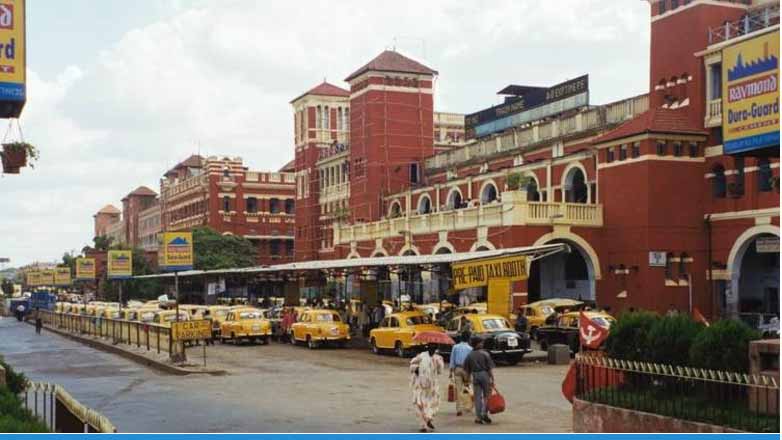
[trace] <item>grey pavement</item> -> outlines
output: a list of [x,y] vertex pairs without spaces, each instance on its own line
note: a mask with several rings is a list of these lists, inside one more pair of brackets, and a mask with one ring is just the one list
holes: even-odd
[[[408,385],[407,360],[386,356],[377,356],[363,350],[310,349],[275,343],[267,346],[209,346],[207,357],[209,365],[230,371],[226,376],[189,375],[178,376],[161,373],[115,355],[102,352],[46,331],[40,336],[35,335],[33,327],[10,318],[0,318],[0,352],[15,369],[25,372],[32,380],[59,383],[84,404],[104,413],[123,432],[411,432],[417,429]],[[495,423],[489,426],[474,424],[470,415],[456,418],[453,404],[446,402],[447,374],[441,378],[441,410],[435,421],[439,432],[565,432],[571,430],[571,408],[559,390],[567,367],[531,362],[497,369],[497,383],[507,402],[507,411],[494,417]],[[191,361],[200,361],[201,349],[191,350]]]

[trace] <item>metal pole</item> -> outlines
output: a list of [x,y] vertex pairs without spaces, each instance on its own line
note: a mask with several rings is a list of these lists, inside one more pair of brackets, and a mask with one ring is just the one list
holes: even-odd
[[693,299],[692,276],[689,272],[687,275],[688,281],[688,287],[689,307],[689,312],[691,316],[693,309]]

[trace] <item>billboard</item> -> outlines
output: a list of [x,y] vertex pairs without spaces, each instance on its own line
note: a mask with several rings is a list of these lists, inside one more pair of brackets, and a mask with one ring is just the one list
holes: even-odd
[[94,280],[96,277],[96,264],[94,258],[76,258],[76,280]]
[[132,251],[128,250],[113,250],[108,251],[107,260],[107,277],[110,279],[127,279],[132,277]]
[[19,117],[26,100],[26,61],[25,0],[0,0],[0,118]]
[[25,283],[29,286],[37,286],[41,285],[41,274],[39,270],[28,270],[25,274]]
[[163,270],[170,271],[181,271],[193,269],[193,241],[191,232],[166,232],[162,234],[162,244],[159,250],[159,265]]
[[54,275],[54,284],[60,286],[66,286],[71,284],[71,271],[70,267],[56,267]]
[[723,148],[725,154],[741,153],[772,146],[777,147],[779,143],[779,42],[780,34],[777,30],[722,49],[722,62]]
[[55,271],[52,269],[44,269],[40,271],[40,285],[49,286],[54,286],[54,281]]
[[588,74],[547,88],[543,87],[525,88],[525,93],[521,96],[506,99],[504,103],[465,116],[465,127],[468,137],[479,137],[549,116],[568,110],[588,105]]
[[485,286],[494,281],[520,281],[528,278],[527,272],[526,259],[525,255],[508,257],[491,258],[452,264],[452,272],[453,286],[454,290],[459,290],[467,288]]

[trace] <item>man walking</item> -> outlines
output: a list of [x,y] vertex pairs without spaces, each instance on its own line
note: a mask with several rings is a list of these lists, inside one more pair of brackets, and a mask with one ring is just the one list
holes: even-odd
[[470,343],[473,349],[468,355],[464,363],[464,369],[466,374],[472,377],[474,397],[474,404],[476,417],[475,424],[489,424],[493,421],[488,417],[487,400],[490,395],[492,386],[494,382],[493,370],[495,365],[489,353],[483,350],[483,342],[481,338],[477,337],[472,337]]
[[470,376],[465,372],[464,363],[469,353],[474,349],[468,344],[469,335],[462,338],[460,342],[453,347],[450,357],[450,378],[454,385],[456,396],[456,406],[457,416],[461,416],[465,410],[469,412],[472,408],[472,402],[469,390]]
[[41,334],[42,325],[42,321],[41,314],[39,308],[36,308],[35,313],[35,330],[36,334]]

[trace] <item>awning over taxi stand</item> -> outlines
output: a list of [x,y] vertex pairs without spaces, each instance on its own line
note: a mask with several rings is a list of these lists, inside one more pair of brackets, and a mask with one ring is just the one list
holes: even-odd
[[[570,252],[569,245],[562,243],[544,245],[448,254],[392,256],[308,261],[266,266],[209,270],[192,270],[179,272],[178,277],[213,277],[228,276],[282,280],[286,282],[286,302],[295,304],[299,302],[298,287],[298,280],[309,273],[325,274],[329,275],[340,274],[344,276],[351,274],[361,274],[366,279],[362,282],[361,299],[368,303],[377,302],[377,288],[372,289],[371,273],[378,268],[400,269],[405,267],[416,266],[425,270],[431,270],[435,267],[445,264],[465,263],[504,258],[525,257],[527,273],[531,262],[561,252]],[[503,285],[501,288],[506,292],[498,292],[489,285],[489,302],[491,305],[493,297],[501,296],[505,293],[510,297],[509,285]],[[173,273],[136,276],[135,279],[174,278]]]

